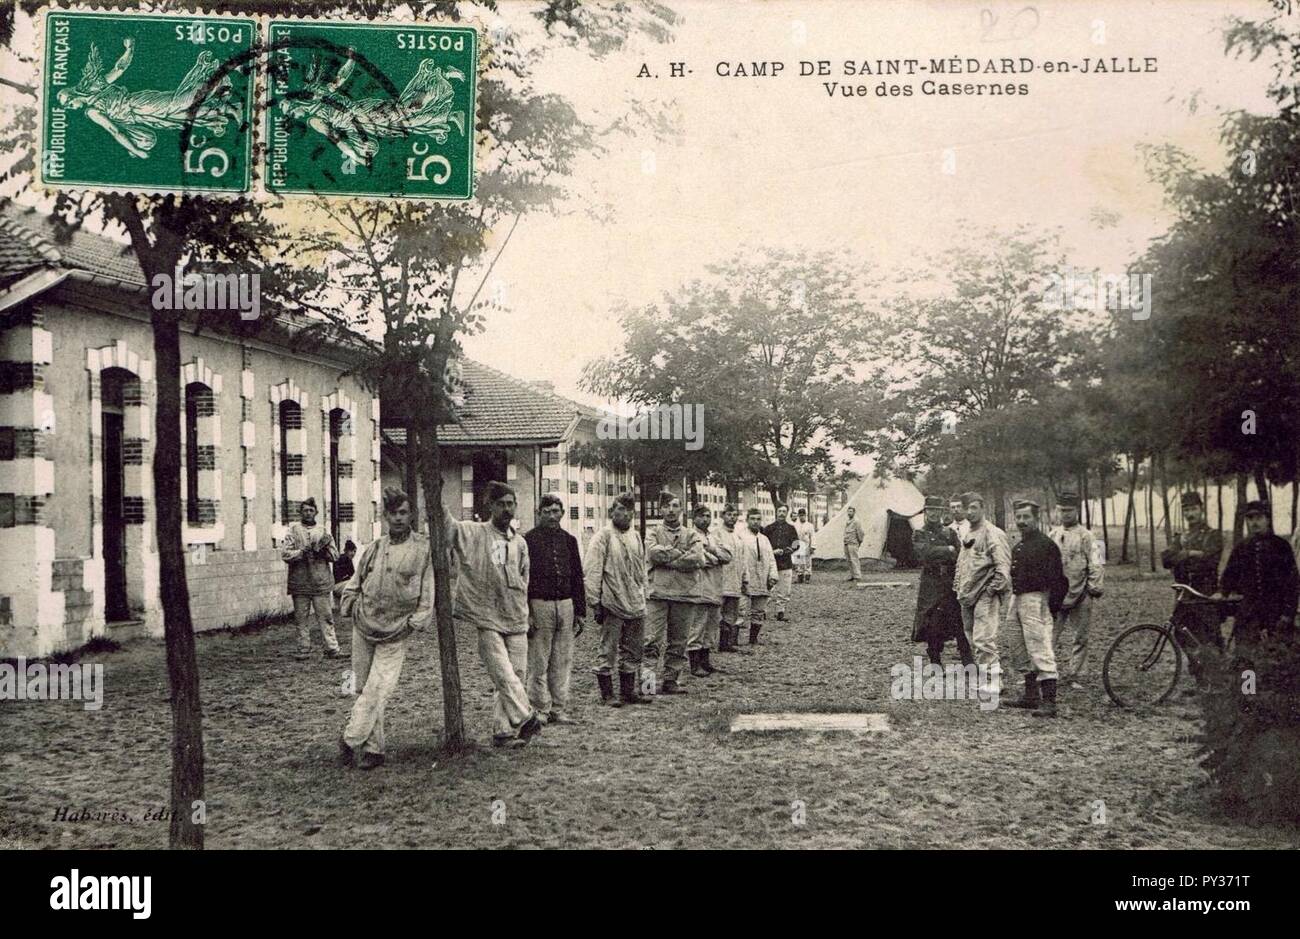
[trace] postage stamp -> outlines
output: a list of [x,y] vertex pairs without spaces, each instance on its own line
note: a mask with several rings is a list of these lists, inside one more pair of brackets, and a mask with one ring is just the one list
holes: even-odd
[[251,189],[253,58],[258,33],[253,19],[218,16],[153,15],[122,12],[50,11],[46,14],[42,87],[40,180],[52,188],[91,188],[141,192],[247,192]]
[[478,34],[474,28],[410,24],[352,24],[272,19],[268,27],[263,181],[268,192],[438,199],[469,199],[473,193]]

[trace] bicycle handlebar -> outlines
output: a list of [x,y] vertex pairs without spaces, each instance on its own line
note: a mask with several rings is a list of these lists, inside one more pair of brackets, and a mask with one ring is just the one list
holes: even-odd
[[1188,585],[1175,583],[1170,586],[1178,595],[1180,600],[1188,596],[1194,597],[1198,599],[1214,603],[1232,603],[1239,602],[1240,598],[1234,597],[1216,597],[1204,594]]

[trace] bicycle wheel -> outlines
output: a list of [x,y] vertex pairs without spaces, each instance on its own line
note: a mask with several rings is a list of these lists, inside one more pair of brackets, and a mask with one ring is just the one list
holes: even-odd
[[1105,656],[1102,673],[1104,687],[1109,697],[1120,707],[1133,708],[1156,705],[1166,700],[1176,687],[1182,668],[1182,653],[1168,627],[1154,624],[1139,624],[1121,633],[1112,643]]

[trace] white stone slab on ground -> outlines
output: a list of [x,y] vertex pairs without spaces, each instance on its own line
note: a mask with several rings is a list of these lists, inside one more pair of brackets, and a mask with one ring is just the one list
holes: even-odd
[[865,581],[857,583],[858,589],[871,588],[910,587],[910,582],[904,581],[870,582]]
[[744,714],[734,717],[730,727],[730,732],[760,732],[794,730],[818,732],[837,731],[861,734],[888,732],[890,728],[887,715],[880,713],[789,713]]

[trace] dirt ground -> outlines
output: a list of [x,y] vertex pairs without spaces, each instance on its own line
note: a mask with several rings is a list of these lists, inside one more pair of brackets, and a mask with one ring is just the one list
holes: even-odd
[[[687,681],[690,694],[617,711],[595,704],[594,626],[578,640],[573,686],[575,727],[550,727],[522,751],[490,750],[490,689],[468,634],[458,641],[468,730],[479,746],[453,762],[439,758],[434,743],[442,721],[436,642],[428,633],[415,640],[387,719],[389,764],[372,773],[335,767],[335,743],[351,702],[340,693],[347,659],[295,661],[289,625],[244,635],[218,634],[198,638],[207,767],[207,846],[214,848],[480,847],[739,848],[851,847],[1300,848],[1297,831],[1244,826],[1215,815],[1195,755],[1196,711],[1181,693],[1159,710],[1139,715],[1111,707],[1097,680],[1081,692],[1062,692],[1062,719],[1046,722],[1009,709],[983,713],[974,702],[891,699],[889,668],[925,651],[908,640],[916,587],[914,573],[873,573],[873,580],[907,580],[906,587],[854,588],[829,571],[795,588],[791,622],[769,624],[771,643],[741,655],[713,655],[729,674]],[[87,660],[104,662],[106,690],[102,711],[86,712],[78,702],[0,702],[0,836],[11,846],[34,848],[157,848],[166,846],[168,825],[156,812],[167,803],[170,723],[163,647],[151,639]],[[1165,582],[1113,569],[1094,617],[1093,675],[1109,638],[1124,624],[1162,618],[1171,599]],[[887,734],[728,733],[735,713],[819,710],[884,712],[894,728]],[[104,813],[105,820],[55,820],[59,810]]]

